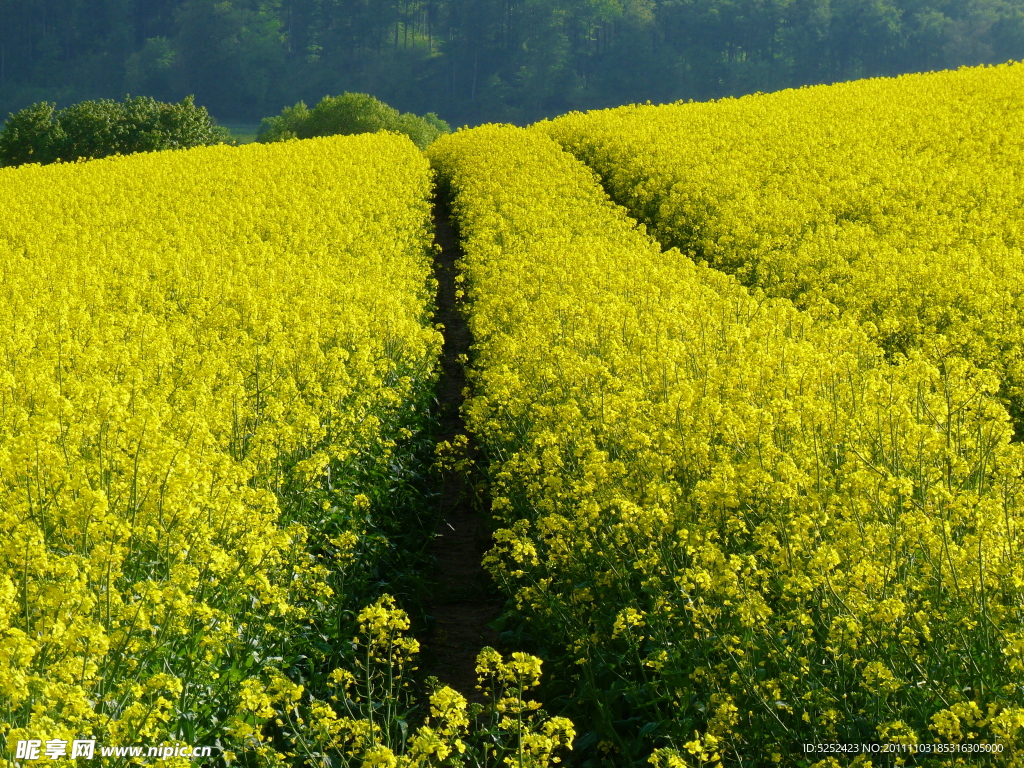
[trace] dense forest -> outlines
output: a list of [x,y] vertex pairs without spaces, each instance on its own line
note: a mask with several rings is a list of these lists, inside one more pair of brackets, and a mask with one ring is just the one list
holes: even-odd
[[219,120],[255,121],[301,99],[313,104],[327,93],[369,92],[404,111],[434,111],[454,125],[496,121],[526,122],[567,111],[641,101],[699,100],[792,86],[1024,58],[1024,0],[0,0],[0,115],[43,99],[63,106],[82,99],[143,95],[176,102],[190,93]]

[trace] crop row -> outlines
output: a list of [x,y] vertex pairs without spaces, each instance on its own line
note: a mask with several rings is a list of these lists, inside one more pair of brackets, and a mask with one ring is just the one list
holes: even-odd
[[[555,690],[593,726],[578,745],[621,764],[651,758],[656,765],[803,763],[802,743],[1000,742],[1004,764],[1018,759],[1024,738],[1024,525],[1023,462],[992,374],[953,358],[940,367],[912,349],[894,363],[857,322],[822,323],[787,300],[753,295],[734,278],[659,245],[607,198],[594,174],[540,131],[488,126],[440,138],[427,152],[450,192],[463,243],[466,311],[475,342],[467,420],[489,459],[490,493],[500,528],[487,562],[525,619],[525,631],[552,656],[562,678]],[[942,765],[971,763],[961,754]]]
[[429,324],[433,293],[429,251],[431,172],[423,156],[402,136],[360,136],[241,148],[223,146],[72,164],[0,171],[0,480],[0,764],[13,757],[17,741],[95,738],[102,744],[212,743],[239,752],[267,717],[265,686],[298,669],[308,685],[338,662],[366,582],[385,553],[395,524],[379,513],[382,499],[396,508],[433,388],[441,335]]
[[544,130],[600,174],[612,196],[650,226],[663,243],[737,276],[741,282],[770,296],[786,297],[824,319],[845,315],[855,317],[891,356],[921,348],[935,362],[956,355],[997,373],[1018,429],[1024,430],[1024,144],[1024,64],[1011,64],[807,88],[701,104],[637,106],[566,116],[544,125]]

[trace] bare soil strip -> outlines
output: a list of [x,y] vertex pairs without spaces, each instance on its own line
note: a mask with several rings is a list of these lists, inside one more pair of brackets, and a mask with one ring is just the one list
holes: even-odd
[[[434,623],[420,639],[422,646],[421,671],[456,689],[471,701],[477,701],[475,665],[478,651],[485,646],[499,647],[499,634],[488,626],[500,613],[502,601],[481,563],[483,553],[489,548],[491,536],[484,511],[474,507],[473,488],[461,472],[446,472],[434,488],[439,494],[439,523],[428,551],[436,558],[436,569],[432,576],[434,586],[426,608]],[[439,197],[434,208],[435,243],[442,249],[435,257],[435,273],[439,284],[436,321],[444,325],[444,339],[441,374],[438,386],[439,431],[437,442],[452,441],[458,435],[467,434],[461,412],[467,378],[460,357],[469,353],[471,333],[456,305],[456,262],[462,255],[447,203]],[[470,438],[470,456],[475,452]]]

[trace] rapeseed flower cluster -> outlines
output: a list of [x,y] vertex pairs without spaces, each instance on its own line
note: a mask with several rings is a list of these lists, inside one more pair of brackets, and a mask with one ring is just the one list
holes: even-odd
[[217,743],[237,752],[256,742],[256,722],[282,700],[300,699],[302,689],[284,676],[296,638],[336,625],[349,600],[345,586],[363,578],[384,546],[372,520],[432,391],[441,337],[429,322],[434,290],[430,259],[431,168],[406,138],[377,134],[235,148],[223,146],[51,166],[0,170],[0,481],[0,764],[11,765],[17,740],[96,738],[107,744]]
[[[475,343],[466,421],[490,460],[490,493],[500,528],[486,563],[555,658],[562,686],[595,726],[596,751],[619,765],[649,758],[654,766],[741,765],[840,765],[835,759],[803,754],[802,743],[966,743],[999,747],[993,765],[1024,765],[1024,687],[1020,673],[1024,615],[1024,455],[998,398],[999,377],[951,353],[941,361],[913,349],[892,359],[855,317],[826,322],[785,299],[752,293],[735,278],[658,244],[606,196],[595,174],[537,129],[485,126],[441,138],[427,152],[453,197],[453,212],[463,239],[465,308]],[[915,756],[916,764],[971,765],[990,758],[964,753]]]
[[997,373],[1019,435],[1024,435],[1024,227],[1024,108],[1024,64],[1013,64],[864,80],[705,103],[629,107],[564,116],[541,128],[599,173],[612,196],[653,229],[659,240],[736,277],[767,295],[787,297],[824,320],[846,315],[856,318],[891,356],[919,349],[937,364],[954,355]]
[[[246,734],[256,742],[263,765],[329,765],[395,768],[461,767],[470,768],[550,768],[561,761],[560,753],[571,748],[576,733],[569,719],[547,716],[538,703],[523,697],[541,681],[541,659],[517,652],[507,662],[494,648],[482,648],[477,660],[478,688],[484,692],[486,704],[469,704],[462,694],[432,679],[427,705],[423,708],[407,679],[418,650],[418,643],[407,635],[409,619],[388,594],[359,613],[359,633],[352,644],[365,652],[355,654],[353,669],[335,669],[330,676],[334,691],[328,700],[317,699],[270,669],[265,685],[253,684],[258,694],[242,701],[235,722],[244,724],[255,716],[255,727],[244,725]],[[271,735],[275,730],[288,747],[276,750]],[[428,712],[415,730],[411,725],[419,708]]]

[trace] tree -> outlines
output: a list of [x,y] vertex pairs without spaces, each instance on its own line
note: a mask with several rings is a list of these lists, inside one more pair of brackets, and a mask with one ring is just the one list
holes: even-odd
[[364,133],[388,130],[406,134],[419,148],[424,148],[441,135],[450,131],[450,127],[434,113],[418,116],[411,113],[402,113],[368,94],[346,92],[339,96],[326,96],[311,110],[302,102],[284,109],[280,115],[263,119],[257,140],[263,142],[281,141],[290,138],[311,138],[317,136]]
[[250,122],[303,99],[308,105],[325,93],[370,93],[406,113],[438,112],[451,122],[510,121],[524,123],[572,109],[589,109],[647,100],[704,99],[869,76],[1024,59],[1024,0],[0,0],[0,115],[35,102],[69,103],[131,92],[173,102],[190,93],[217,116]]
[[214,125],[205,108],[196,107],[191,96],[179,103],[162,103],[148,97],[128,98],[122,103],[107,99],[82,102],[62,110],[56,110],[55,105],[48,102],[34,104],[10,116],[0,134],[0,164],[11,166],[27,163],[48,163],[139,152],[184,148],[225,142],[230,136],[226,130]]

